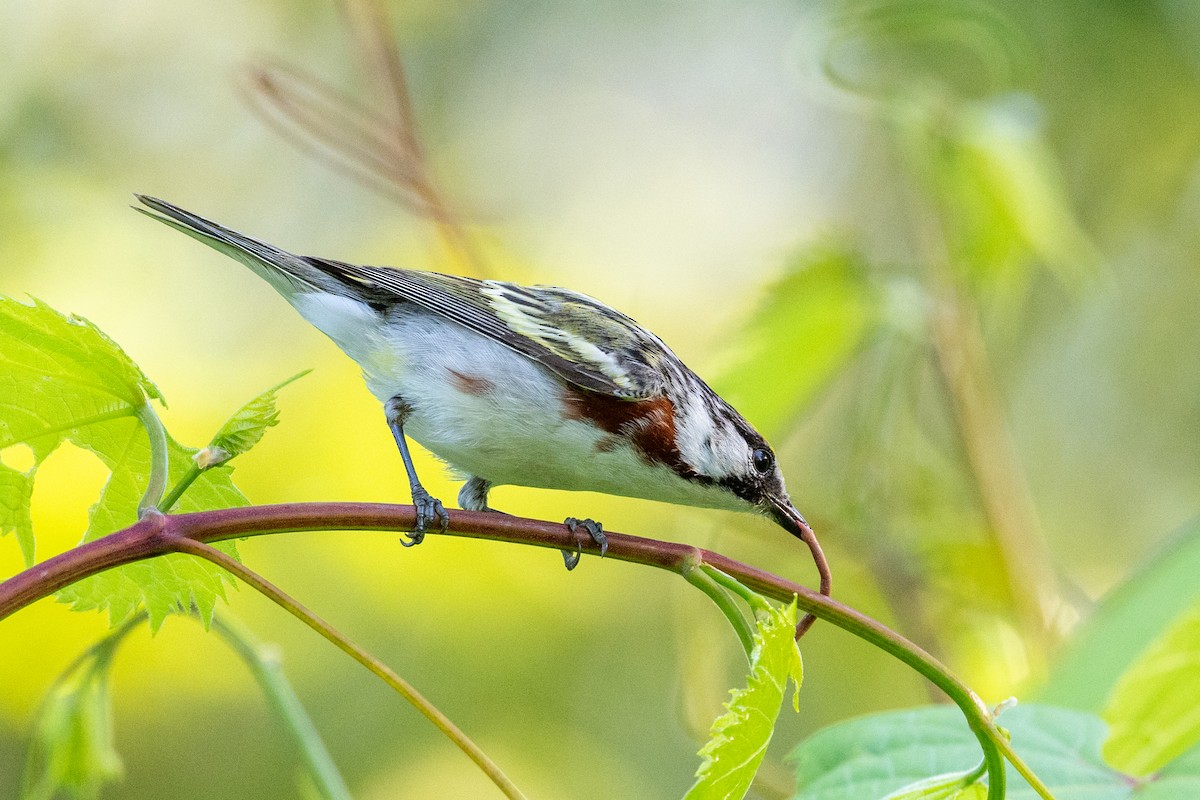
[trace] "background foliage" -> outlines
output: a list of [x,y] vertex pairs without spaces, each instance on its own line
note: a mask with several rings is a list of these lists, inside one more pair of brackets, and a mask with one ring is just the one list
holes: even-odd
[[[837,566],[837,595],[928,645],[992,703],[1014,693],[1124,718],[1154,712],[1146,697],[1105,690],[1194,600],[1193,582],[1166,557],[1149,570],[1155,582],[1121,590],[1096,614],[1093,604],[1163,549],[1200,508],[1200,401],[1197,153],[1200,149],[1200,15],[1189,2],[737,2],[693,3],[392,3],[432,164],[481,237],[494,272],[515,280],[567,285],[605,299],[651,327],[773,436],[794,496]],[[101,8],[62,3],[0,5],[0,291],[85,314],[124,347],[172,402],[163,419],[180,441],[202,444],[246,398],[308,366],[315,372],[279,397],[283,421],[237,469],[238,487],[253,501],[405,499],[403,472],[378,410],[347,360],[246,271],[148,222],[125,207],[133,190],[159,195],[295,250],[364,262],[436,267],[441,261],[427,226],[286,146],[245,108],[235,77],[248,55],[275,52],[351,90],[362,85],[335,10],[325,2],[155,4],[129,0]],[[433,538],[412,552],[379,535],[324,534],[244,544],[243,556],[396,667],[475,737],[532,796],[677,797],[691,779],[696,745],[742,670],[738,645],[700,595],[658,574],[589,561],[567,576],[555,554]],[[113,673],[115,735],[126,766],[119,797],[295,797],[293,755],[239,661],[193,625],[168,623],[151,643],[144,630],[131,634]],[[358,797],[474,796],[489,789],[420,718],[252,593],[231,591],[230,606],[263,638],[281,643],[287,669]],[[797,544],[761,520],[604,497],[501,488],[496,505],[529,516],[595,515],[611,529],[697,542],[805,581],[812,571]],[[782,756],[806,734],[854,715],[925,703],[927,687],[884,656],[819,624],[806,640],[801,715],[784,714],[764,774],[787,786]],[[43,602],[0,626],[0,797],[14,794],[36,704],[58,674],[107,623]],[[982,335],[1008,435],[1031,547],[1006,547],[978,482],[947,367],[946,303]],[[41,463],[32,508],[41,558],[77,542],[106,474],[90,453],[65,445]],[[18,537],[0,538],[0,575],[22,567]],[[427,488],[448,500],[457,489],[425,459]],[[0,453],[4,466],[27,471],[36,454],[15,447]],[[1196,637],[1184,618],[1169,639],[1186,652]]]

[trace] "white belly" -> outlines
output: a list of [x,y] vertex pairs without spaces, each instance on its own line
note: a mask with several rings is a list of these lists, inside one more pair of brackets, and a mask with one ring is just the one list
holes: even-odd
[[380,317],[360,302],[328,295],[297,295],[292,302],[305,318],[328,335],[362,367],[369,389],[382,403],[398,395],[413,409],[403,431],[464,475],[480,476],[498,485],[507,484],[571,490],[587,490],[701,506],[738,507],[725,492],[685,481],[666,466],[650,464],[630,446],[598,447],[602,439],[612,441],[603,431],[587,422],[570,419],[565,412],[561,380],[543,366],[485,336],[431,315],[417,314],[382,326]]

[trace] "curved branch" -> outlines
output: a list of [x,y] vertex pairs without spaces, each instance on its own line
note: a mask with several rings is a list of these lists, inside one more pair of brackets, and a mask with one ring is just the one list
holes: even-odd
[[[229,539],[292,532],[327,530],[407,531],[416,523],[413,506],[359,503],[299,503],[235,508],[175,515],[151,514],[130,527],[67,551],[0,583],[0,619],[76,581],[110,568],[169,553],[192,550],[192,542],[210,543]],[[865,640],[904,662],[939,687],[961,710],[984,751],[989,773],[989,800],[1004,797],[1006,754],[1023,772],[1027,769],[1010,749],[997,747],[1003,737],[984,702],[933,656],[880,622],[817,592],[754,567],[701,548],[607,531],[607,558],[651,566],[681,574],[698,563],[709,564],[763,595],[788,603],[795,597],[798,607]],[[448,535],[526,544],[560,550],[576,548],[580,544],[563,524],[491,513],[451,510]],[[582,551],[599,555],[596,543],[582,542]]]

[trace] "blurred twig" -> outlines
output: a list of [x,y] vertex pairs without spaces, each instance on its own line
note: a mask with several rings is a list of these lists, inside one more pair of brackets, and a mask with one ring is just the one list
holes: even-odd
[[260,58],[246,66],[243,83],[250,106],[267,124],[298,148],[305,150],[340,173],[403,205],[411,212],[430,220],[457,271],[483,275],[485,267],[459,220],[436,186],[421,143],[406,76],[383,0],[338,0],[338,6],[350,30],[354,52],[368,78],[368,94],[381,96],[380,102],[363,103],[294,65],[272,58]]
[[1008,427],[997,383],[990,365],[976,307],[970,295],[955,280],[943,238],[932,215],[928,215],[921,242],[938,300],[931,319],[931,336],[937,366],[947,389],[967,463],[1006,575],[1015,608],[1026,632],[1040,639],[1043,645],[1052,644],[1058,633],[1053,622],[1062,601],[1047,545],[1041,530],[1031,493]]

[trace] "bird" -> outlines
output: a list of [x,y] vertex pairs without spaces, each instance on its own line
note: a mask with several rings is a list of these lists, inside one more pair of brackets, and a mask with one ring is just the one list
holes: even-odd
[[[766,440],[658,337],[626,315],[593,298],[571,290],[381,266],[361,266],[326,258],[296,255],[153,197],[136,194],[136,209],[241,262],[272,286],[298,313],[359,364],[370,392],[380,401],[406,470],[416,514],[406,545],[418,544],[433,524],[445,530],[450,520],[443,504],[421,485],[407,444],[409,436],[466,479],[457,498],[461,509],[489,512],[488,491],[501,485],[598,492],[692,506],[750,512],[769,518],[808,545],[820,573],[821,594],[830,595],[832,578],[812,529],[790,499],[776,455]],[[590,519],[567,518],[572,533],[582,526],[604,556],[608,544],[601,525]],[[578,564],[580,549],[563,552],[568,570]],[[797,629],[797,636],[813,622],[809,614]]]

